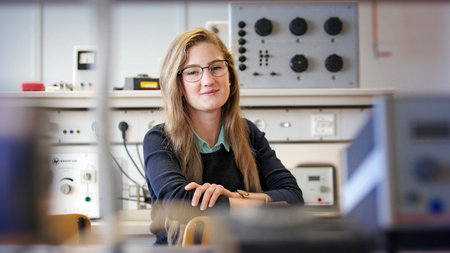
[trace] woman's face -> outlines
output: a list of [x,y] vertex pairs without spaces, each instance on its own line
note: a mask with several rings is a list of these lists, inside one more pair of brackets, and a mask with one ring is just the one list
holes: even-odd
[[[216,76],[212,75],[208,68],[203,68],[203,74],[200,80],[192,82],[186,81],[182,74],[181,78],[184,89],[184,95],[189,107],[190,112],[220,112],[221,108],[226,102],[230,93],[229,72],[221,76]],[[207,42],[200,42],[188,49],[188,57],[183,69],[187,67],[194,66],[206,67],[215,61],[220,60],[225,60],[221,52],[214,44]]]

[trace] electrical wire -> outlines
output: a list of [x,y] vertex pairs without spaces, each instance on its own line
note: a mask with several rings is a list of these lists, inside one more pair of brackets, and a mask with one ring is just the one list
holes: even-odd
[[143,161],[143,159],[141,157],[139,148],[139,144],[136,144],[136,150],[138,157],[139,160],[142,168],[145,168]]
[[119,197],[116,199],[130,201],[136,202],[139,200],[135,199],[122,197]]
[[[123,175],[124,175],[131,181],[136,185],[141,185],[137,183],[138,182],[134,180],[125,172],[116,159],[111,152],[110,155],[112,158],[112,159],[116,165],[119,170],[120,170]],[[94,132],[97,138],[98,138],[98,135],[94,124]]]
[[136,169],[143,178],[146,179],[146,178],[142,172],[139,168],[135,161],[134,160],[128,150],[126,143],[125,138],[123,138],[123,144],[127,154],[134,165]]
[[116,165],[122,173],[123,174],[131,181],[136,185],[140,185],[134,180],[125,172],[116,159],[112,154],[110,154],[112,158]]
[[[146,179],[144,175],[134,160],[129,151],[126,144],[126,132],[128,128],[128,123],[124,121],[121,121],[118,126],[118,127],[122,134],[123,145],[125,149],[128,156],[132,162],[136,169],[143,178]],[[138,154],[139,156],[139,151]]]

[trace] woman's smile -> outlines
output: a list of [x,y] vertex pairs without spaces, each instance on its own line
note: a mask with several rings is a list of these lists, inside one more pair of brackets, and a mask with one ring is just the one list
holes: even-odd
[[214,90],[210,90],[203,92],[201,92],[200,95],[212,96],[213,95],[218,94],[216,93],[220,90],[216,89],[212,89]]

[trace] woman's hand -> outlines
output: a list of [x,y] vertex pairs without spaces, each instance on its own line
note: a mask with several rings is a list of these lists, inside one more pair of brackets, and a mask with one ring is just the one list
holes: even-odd
[[200,206],[200,210],[206,210],[207,207],[211,208],[215,205],[216,201],[220,195],[231,197],[236,197],[235,195],[236,193],[231,192],[225,188],[221,185],[206,183],[200,185],[194,182],[192,182],[185,186],[185,190],[189,191],[195,189],[195,192],[191,202],[192,206],[198,206],[200,199],[203,195],[202,201]]

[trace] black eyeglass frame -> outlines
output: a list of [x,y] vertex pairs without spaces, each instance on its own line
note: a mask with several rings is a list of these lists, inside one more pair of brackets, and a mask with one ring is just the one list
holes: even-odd
[[229,72],[229,61],[224,59],[225,60],[216,60],[212,62],[207,66],[203,67],[199,66],[190,66],[182,69],[177,72],[177,75],[180,76],[183,74],[184,70],[188,69],[192,67],[197,67],[201,68],[202,72],[202,77],[203,75],[203,69],[207,68],[211,73],[211,70],[209,69],[211,65],[215,64],[213,63],[221,62],[225,62],[226,64],[226,66]]

